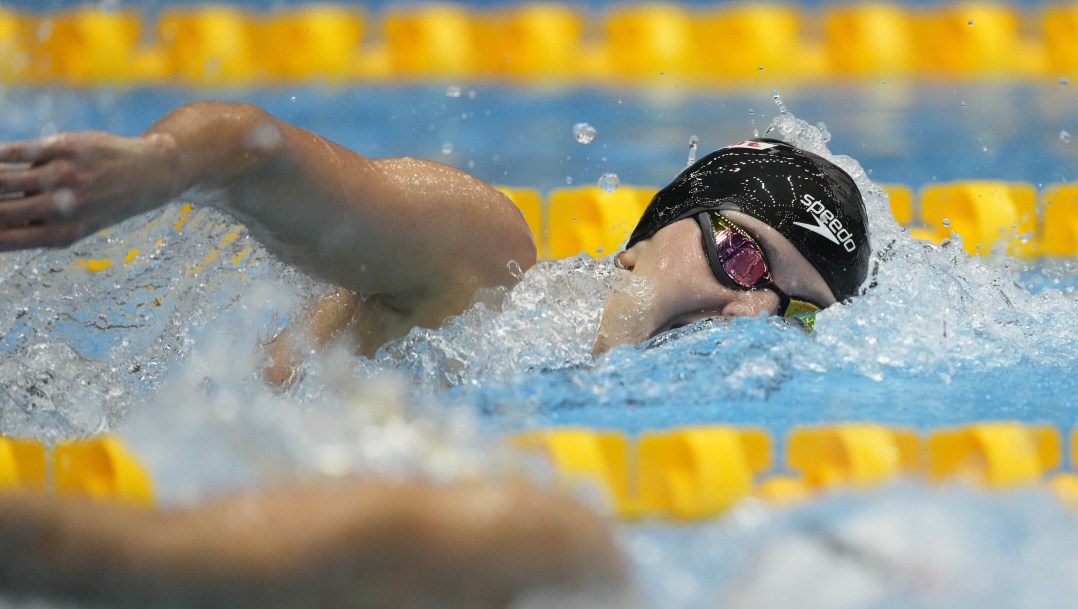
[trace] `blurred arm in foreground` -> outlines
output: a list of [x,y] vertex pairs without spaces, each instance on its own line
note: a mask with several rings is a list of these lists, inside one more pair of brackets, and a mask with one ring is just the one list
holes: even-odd
[[589,591],[609,599],[623,589],[623,567],[608,530],[600,519],[571,500],[522,485],[478,485],[436,486],[370,481],[335,485],[282,488],[234,495],[183,510],[165,512],[38,495],[0,494],[0,591],[18,597],[38,597],[144,609],[180,606],[238,608],[355,607],[466,608],[505,607],[531,593]]

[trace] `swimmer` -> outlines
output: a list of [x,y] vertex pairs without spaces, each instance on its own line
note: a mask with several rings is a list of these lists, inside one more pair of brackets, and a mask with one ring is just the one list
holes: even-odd
[[[356,351],[372,355],[380,346],[418,326],[433,327],[469,307],[478,288],[514,285],[518,278],[510,268],[528,269],[536,263],[536,246],[520,213],[502,193],[466,173],[435,162],[409,158],[370,159],[246,104],[205,102],[185,105],[163,117],[137,138],[98,132],[59,133],[37,141],[0,144],[0,163],[14,164],[0,172],[0,251],[39,247],[64,247],[99,229],[153,209],[182,196],[220,207],[247,225],[253,236],[286,262],[342,288],[314,305],[303,330],[287,330],[265,343],[267,380],[283,385],[294,379],[300,343],[321,346],[340,337],[350,341]],[[607,299],[594,349],[599,354],[620,343],[635,342],[704,317],[776,315],[811,322],[811,312],[854,296],[868,273],[869,248],[864,204],[852,179],[830,161],[774,140],[758,139],[723,148],[699,160],[655,196],[615,264],[650,281],[647,297],[616,294]]]
[[[316,303],[298,337],[287,330],[266,344],[268,381],[285,384],[294,378],[297,343],[323,345],[344,335],[366,354],[417,326],[434,327],[467,309],[478,289],[511,285],[536,262],[536,247],[521,214],[501,192],[454,168],[421,159],[370,159],[246,104],[204,102],[180,106],[135,138],[99,132],[60,133],[37,141],[0,143],[0,229],[0,251],[70,245],[90,233],[185,196],[221,208],[246,224],[254,237],[286,262],[339,286],[340,291]],[[326,606],[371,602],[371,606],[505,606],[521,592],[538,586],[618,581],[622,563],[602,522],[573,503],[527,487],[412,487],[406,492],[361,482],[356,489],[301,488],[245,495],[174,514],[133,515],[116,508],[90,508],[77,502],[0,496],[0,588],[11,591],[143,606],[183,599],[209,605],[275,604],[302,605],[309,597]],[[615,294],[607,299],[595,345],[597,353],[706,317],[776,315],[811,323],[812,312],[855,296],[868,271],[869,248],[864,204],[851,178],[831,162],[778,141],[758,139],[723,148],[701,159],[655,196],[614,264],[650,282],[646,296]],[[126,598],[124,572],[139,578]]]

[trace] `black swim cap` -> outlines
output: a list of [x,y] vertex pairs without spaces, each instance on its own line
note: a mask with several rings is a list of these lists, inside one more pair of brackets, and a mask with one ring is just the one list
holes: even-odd
[[773,227],[793,244],[821,275],[839,301],[852,297],[867,276],[870,255],[866,211],[860,192],[850,176],[830,161],[777,140],[760,138],[742,142],[716,151],[700,159],[654,196],[629,239],[627,247],[650,237],[663,227],[706,210],[732,210],[748,214]]

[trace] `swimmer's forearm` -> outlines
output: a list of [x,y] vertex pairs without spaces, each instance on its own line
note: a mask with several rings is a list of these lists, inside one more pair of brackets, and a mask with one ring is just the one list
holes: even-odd
[[180,192],[188,191],[193,189],[215,191],[241,179],[275,152],[280,139],[279,132],[275,135],[274,120],[264,111],[250,104],[223,102],[196,102],[179,107],[156,121],[142,136],[164,138],[173,144],[173,172],[171,177]]
[[[143,531],[153,532],[154,515],[145,511],[95,504],[79,499],[60,500],[42,495],[0,494],[0,590],[10,595],[97,602],[108,601],[121,606],[121,596],[145,596],[148,576],[154,569],[147,557],[153,553],[151,539],[141,539]],[[158,586],[168,586],[162,580]]]
[[148,609],[176,606],[270,609],[274,607],[502,607],[519,595],[537,588],[617,587],[622,581],[622,564],[602,521],[571,501],[523,487],[503,486],[436,486],[372,482],[338,487],[305,487],[236,496],[192,510],[163,515],[77,501],[59,502],[42,497],[0,496],[0,589],[10,593]]

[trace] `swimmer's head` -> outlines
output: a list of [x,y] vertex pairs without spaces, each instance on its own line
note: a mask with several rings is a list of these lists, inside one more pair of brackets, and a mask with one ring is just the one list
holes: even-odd
[[714,211],[740,212],[767,224],[788,240],[821,276],[838,302],[854,296],[868,274],[870,251],[865,207],[860,193],[850,176],[830,161],[777,140],[754,139],[723,148],[702,158],[654,196],[629,239],[627,248],[654,235],[661,229],[683,219],[699,216],[701,212]]

